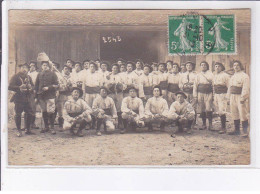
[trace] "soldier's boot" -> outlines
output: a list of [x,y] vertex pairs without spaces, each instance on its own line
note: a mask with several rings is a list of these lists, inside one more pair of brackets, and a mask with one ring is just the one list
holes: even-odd
[[183,128],[182,124],[178,121],[177,121],[176,125],[178,126],[178,130],[177,133],[182,133],[184,131]]
[[241,136],[245,137],[248,137],[248,120],[244,121],[242,121],[243,135]]
[[206,117],[208,118],[209,124],[208,129],[209,131],[213,131],[212,121],[213,119],[213,113],[214,112],[210,111],[206,113]]
[[189,134],[193,133],[192,132],[192,125],[194,121],[195,120],[188,120],[187,129],[186,133]]
[[83,137],[84,136],[82,131],[85,127],[86,126],[86,122],[83,121],[83,123],[82,121],[77,132],[77,136],[79,137]]
[[102,135],[100,129],[103,122],[103,119],[97,119],[97,125],[96,132],[97,136],[101,136]]
[[206,122],[206,112],[202,112],[201,115],[202,120],[203,124],[202,127],[201,127],[198,129],[203,130],[207,129]]
[[123,127],[120,132],[122,134],[124,134],[126,132],[127,126],[127,122],[129,122],[125,119],[122,119]]
[[118,117],[118,129],[122,129],[122,112],[119,112],[117,113]]
[[164,131],[165,129],[165,124],[166,124],[163,120],[160,125],[160,131]]
[[153,131],[153,128],[152,123],[148,123],[147,125],[148,129],[148,131]]
[[240,135],[240,120],[238,119],[239,120],[234,120],[234,124],[235,130],[231,132],[227,133],[230,135]]
[[94,129],[96,128],[97,122],[96,118],[93,116],[92,119],[91,128]]
[[36,117],[37,116],[33,115],[31,117],[31,129],[34,128],[35,129],[39,129],[39,128],[35,123]]
[[221,130],[217,133],[222,134],[226,133],[226,115],[225,114],[220,116],[221,122]]
[[137,126],[135,122],[131,122],[130,125],[131,131],[132,131],[136,132]]
[[32,115],[28,114],[27,113],[25,124],[26,124],[25,127],[25,134],[29,135],[33,134],[35,134],[31,132],[31,121]]
[[41,133],[44,133],[49,131],[49,124],[48,113],[46,112],[42,112],[42,115],[44,123],[44,127],[41,131]]
[[18,137],[22,137],[21,124],[21,115],[15,115],[15,121],[17,129],[17,135]]
[[54,134],[52,135],[56,134],[56,131],[54,127],[55,117],[56,116],[55,113],[49,113],[50,129],[51,127],[51,134]]
[[104,127],[104,132],[107,133],[107,126],[105,121],[102,122],[102,123]]
[[58,117],[59,131],[62,132],[63,131],[63,127],[64,121],[63,117]]

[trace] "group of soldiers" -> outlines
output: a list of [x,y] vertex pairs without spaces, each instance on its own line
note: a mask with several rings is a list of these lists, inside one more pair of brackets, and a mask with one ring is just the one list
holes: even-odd
[[137,127],[147,127],[151,132],[156,124],[163,130],[168,125],[177,125],[179,132],[191,133],[192,129],[196,123],[196,115],[200,115],[202,122],[201,130],[215,130],[212,125],[213,111],[221,118],[221,129],[217,131],[222,134],[227,132],[226,124],[227,107],[230,103],[230,110],[234,124],[234,129],[227,134],[234,135],[240,135],[240,123],[242,122],[243,136],[248,137],[249,76],[243,70],[243,66],[240,61],[233,61],[234,75],[226,74],[224,65],[218,62],[214,63],[214,73],[209,69],[209,65],[205,60],[199,64],[200,72],[195,72],[196,64],[190,61],[180,65],[170,60],[165,63],[144,64],[141,59],[134,62],[119,59],[113,64],[98,60],[94,61],[86,60],[82,63],[68,59],[62,67],[58,64],[49,60],[26,63],[19,65],[20,71],[11,78],[8,89],[15,92],[10,101],[15,102],[15,121],[19,137],[22,136],[21,123],[21,116],[24,111],[25,134],[32,134],[31,128],[37,128],[35,121],[36,111],[38,104],[41,109],[44,126],[40,132],[44,133],[49,132],[56,135],[56,130],[54,126],[55,120],[57,118],[60,131],[69,129],[72,134],[82,137],[84,130],[88,124],[91,129],[96,129],[97,136],[101,136],[101,126],[106,131],[112,131],[117,128],[123,133],[129,130],[135,131]]

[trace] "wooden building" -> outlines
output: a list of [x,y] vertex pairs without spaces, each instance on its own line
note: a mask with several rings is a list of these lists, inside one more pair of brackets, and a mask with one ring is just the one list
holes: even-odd
[[157,62],[164,62],[169,59],[178,63],[182,63],[189,60],[197,63],[197,67],[202,60],[206,60],[211,64],[217,61],[225,63],[226,69],[230,69],[230,63],[234,60],[239,58],[246,67],[246,72],[249,73],[250,59],[250,36],[251,22],[250,9],[234,10],[204,10],[194,11],[200,14],[235,14],[237,27],[237,43],[238,51],[236,55],[178,56],[168,56],[167,25],[169,15],[175,15],[188,14],[183,10],[82,10],[13,10],[9,11],[9,75],[15,73],[18,64],[32,60],[36,60],[38,53],[45,51],[51,60],[63,64],[68,57],[75,61],[82,61],[86,59],[94,60],[98,58],[103,60],[114,61],[120,57],[126,60],[143,59],[146,63]]

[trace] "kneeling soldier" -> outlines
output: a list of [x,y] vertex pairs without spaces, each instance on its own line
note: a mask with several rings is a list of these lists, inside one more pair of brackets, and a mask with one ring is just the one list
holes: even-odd
[[64,106],[64,114],[63,112],[64,119],[64,123],[63,128],[66,130],[70,130],[72,134],[75,134],[74,132],[74,128],[75,128],[77,124],[79,124],[79,128],[76,134],[81,137],[83,136],[82,130],[85,128],[88,123],[91,123],[91,115],[92,111],[91,109],[86,102],[82,99],[81,98],[83,94],[82,88],[74,87],[72,89],[71,99],[70,97],[65,103]]
[[186,133],[191,133],[191,128],[193,121],[195,117],[195,112],[191,104],[188,101],[184,100],[188,98],[187,97],[185,93],[180,91],[176,93],[176,101],[172,103],[170,107],[169,114],[168,118],[171,120],[175,120],[177,121],[178,131],[181,132],[183,131],[183,127],[186,127],[187,129]]
[[110,131],[115,130],[115,125],[117,122],[117,112],[114,101],[113,100],[111,97],[108,97],[108,92],[106,88],[105,87],[101,87],[100,91],[100,95],[98,96],[94,99],[92,108],[93,110],[93,114],[96,116],[97,120],[97,135],[100,136],[101,134],[100,129],[102,122],[104,125],[104,129],[105,131],[110,130]]
[[121,108],[123,121],[124,129],[120,132],[123,133],[124,133],[126,129],[128,124],[132,130],[135,130],[137,126],[140,127],[144,127],[144,121],[142,120],[144,116],[144,110],[143,101],[139,98],[137,96],[137,89],[133,87],[131,88],[129,88],[129,94],[130,96],[124,98],[122,102],[122,106]]
[[160,123],[160,129],[163,130],[164,130],[165,124],[167,122],[168,118],[168,106],[167,101],[163,98],[162,97],[162,92],[160,86],[155,86],[153,89],[153,97],[148,99],[148,100],[145,106],[145,119],[148,124],[148,130],[150,131],[153,129],[152,124],[153,123]]

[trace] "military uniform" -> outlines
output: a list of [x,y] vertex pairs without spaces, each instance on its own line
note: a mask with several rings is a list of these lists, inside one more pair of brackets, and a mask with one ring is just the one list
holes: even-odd
[[136,128],[136,125],[140,127],[144,127],[144,121],[142,120],[144,117],[144,108],[143,103],[141,99],[137,97],[133,97],[129,96],[123,99],[122,105],[121,109],[124,126],[125,130],[127,126],[127,122],[132,128]]
[[169,71],[167,79],[168,87],[168,92],[167,94],[168,98],[167,102],[168,100],[168,105],[170,106],[176,99],[176,95],[174,94],[180,90],[179,86],[180,78],[181,77],[179,73],[170,73]]
[[26,74],[20,72],[16,74],[11,78],[10,83],[8,89],[15,92],[11,100],[15,105],[14,110],[15,108],[15,121],[17,129],[19,133],[19,136],[21,136],[21,116],[22,112],[25,112],[24,119],[25,117],[25,123],[26,133],[30,133],[31,124],[31,120],[33,115],[33,112],[31,106],[30,100],[32,100],[33,92],[33,83],[31,77]]
[[100,132],[100,128],[102,123],[104,124],[104,130],[115,130],[115,126],[117,117],[117,111],[115,105],[115,104],[112,98],[108,96],[105,98],[104,98],[99,95],[94,100],[92,108],[97,119],[97,132]]
[[168,76],[167,73],[159,71],[155,71],[157,72],[154,72],[156,81],[155,80],[156,85],[159,85],[162,91],[162,95],[164,99],[167,99],[167,91],[168,87],[167,80]]
[[180,78],[179,86],[182,91],[187,95],[187,98],[188,102],[192,104],[193,105],[195,104],[193,98],[193,87],[196,76],[197,75],[195,71],[190,71],[192,72],[186,71],[185,73],[179,74],[181,75]]
[[[247,133],[248,123],[248,106],[249,108],[248,102],[250,91],[249,86],[250,88],[250,80],[248,75],[242,71],[238,72],[234,72],[236,73],[230,78],[230,81],[228,91],[228,95],[230,98],[230,102],[231,114],[234,121],[235,127],[235,131],[238,135],[240,132],[240,121],[242,121],[243,131],[246,135],[248,132]],[[243,103],[240,102],[243,101]]]
[[138,80],[138,75],[137,77],[136,73],[132,72],[125,72],[123,79],[123,83],[126,87],[125,89],[124,87],[123,96],[125,97],[129,96],[129,88],[134,87],[137,89],[139,89]]
[[147,101],[147,100],[153,96],[153,86],[155,86],[155,82],[154,75],[150,73],[149,75],[142,74],[144,75],[140,76],[139,89],[139,97],[144,99],[144,105]]
[[91,116],[92,110],[89,106],[84,100],[80,98],[76,100],[75,101],[72,97],[68,97],[70,98],[65,102],[64,107],[64,111],[63,115],[64,119],[64,127],[63,125],[64,130],[69,130],[73,133],[74,133],[74,129],[78,123],[79,126],[79,129],[77,133],[79,136],[87,124],[91,122]]

